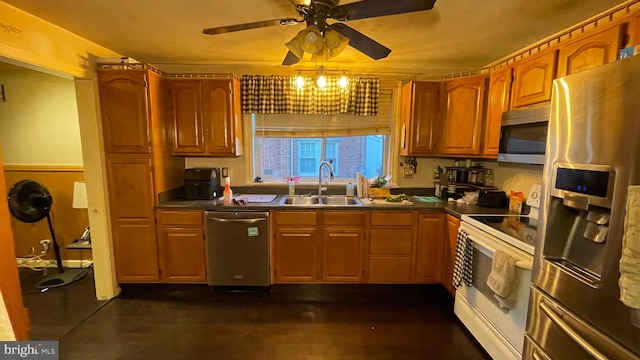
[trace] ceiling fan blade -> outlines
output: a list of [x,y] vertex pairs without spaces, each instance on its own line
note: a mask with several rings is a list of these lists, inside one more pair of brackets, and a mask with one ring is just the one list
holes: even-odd
[[225,26],[218,27],[212,28],[206,28],[202,30],[203,34],[212,35],[221,34],[225,33],[245,30],[279,25],[292,25],[300,23],[304,21],[292,18],[286,18],[284,19],[278,19],[261,21],[241,24]]
[[298,63],[300,60],[295,54],[290,51],[288,51],[282,63],[282,65],[287,66],[293,65]]
[[341,21],[354,20],[382,16],[408,13],[427,10],[432,9],[436,0],[397,0],[393,1],[385,0],[363,0],[360,1],[334,7],[331,12],[331,17]]
[[334,23],[332,28],[349,39],[349,45],[359,51],[375,60],[378,60],[386,57],[391,53],[390,49],[352,28],[342,23]]

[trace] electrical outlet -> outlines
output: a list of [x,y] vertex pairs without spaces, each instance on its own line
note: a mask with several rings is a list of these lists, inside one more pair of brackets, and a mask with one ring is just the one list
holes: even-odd
[[415,174],[412,167],[408,166],[404,166],[406,167],[403,167],[403,178],[408,179],[414,178],[414,174]]
[[41,254],[45,255],[48,251],[50,243],[51,245],[51,240],[49,239],[44,239],[39,241],[42,247]]

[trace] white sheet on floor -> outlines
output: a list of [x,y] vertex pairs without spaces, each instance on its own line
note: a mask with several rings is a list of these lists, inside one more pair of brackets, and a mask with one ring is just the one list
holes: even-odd
[[14,341],[16,340],[12,325],[7,311],[1,291],[0,292],[0,341]]

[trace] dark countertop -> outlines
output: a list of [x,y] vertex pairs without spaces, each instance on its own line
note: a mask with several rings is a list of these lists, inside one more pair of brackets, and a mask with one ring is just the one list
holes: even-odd
[[469,205],[459,204],[442,200],[435,202],[423,202],[415,201],[410,205],[401,205],[392,203],[388,204],[364,204],[360,206],[312,205],[308,206],[292,205],[279,205],[283,195],[278,195],[274,200],[268,203],[250,203],[243,205],[223,205],[221,200],[188,200],[166,201],[159,203],[155,208],[165,210],[200,210],[223,211],[258,211],[281,210],[293,210],[298,211],[308,209],[319,210],[317,209],[330,210],[361,209],[371,210],[396,211],[444,211],[456,217],[460,218],[462,214],[505,214],[509,213],[509,209],[500,209],[483,207],[475,205]]

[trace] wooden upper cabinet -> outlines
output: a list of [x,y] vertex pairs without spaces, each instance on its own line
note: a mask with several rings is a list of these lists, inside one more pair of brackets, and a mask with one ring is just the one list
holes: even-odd
[[242,120],[240,105],[240,85],[238,79],[208,79],[202,80],[172,79],[171,84],[171,93],[173,105],[172,136],[172,153],[176,155],[215,156],[238,156],[243,154],[243,143]]
[[483,155],[486,157],[497,157],[500,139],[500,130],[502,115],[503,112],[509,110],[513,69],[508,67],[491,72],[489,80],[489,86],[487,98],[487,112],[484,129],[484,136]]
[[440,82],[409,82],[403,86],[401,94],[402,107],[401,110],[402,123],[400,147],[400,155],[407,156],[411,156],[432,155],[436,153],[437,121],[439,117],[440,101]]
[[562,46],[559,51],[558,70],[558,77],[574,74],[578,72],[609,63],[616,60],[621,44],[622,31],[620,25],[616,25],[599,31],[594,30],[571,41]]
[[533,55],[515,63],[514,68],[514,75],[512,101],[512,108],[515,108],[547,101],[551,100],[552,81],[556,78],[556,73],[558,53],[556,49]]
[[102,118],[105,153],[116,153],[149,154],[151,150],[149,127],[149,114],[147,90],[148,90],[147,71],[110,71],[106,72],[98,72],[101,113]]
[[445,102],[444,121],[442,128],[442,138],[439,148],[439,153],[446,155],[479,155],[481,151],[481,141],[484,113],[485,93],[487,76],[483,75],[447,81],[443,98]]
[[630,18],[629,31],[629,41],[628,46],[636,45],[640,45],[640,11],[636,11]]
[[240,90],[238,81],[226,80],[208,80],[203,83],[203,114],[205,127],[204,131],[206,150],[207,154],[215,156],[235,156],[242,155],[242,125],[239,103]]
[[204,139],[204,128],[202,115],[202,86],[201,82],[187,80],[183,81],[177,80],[173,80],[170,85],[170,89],[173,107],[172,129],[173,143],[172,153],[177,154],[190,154],[197,153],[201,154],[205,152]]

